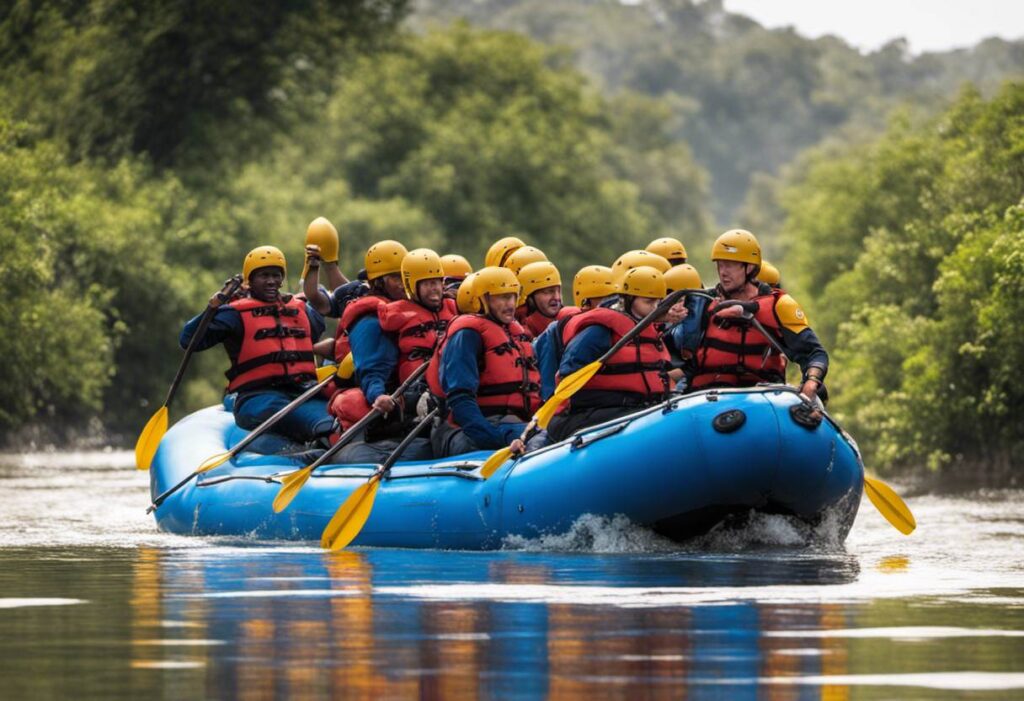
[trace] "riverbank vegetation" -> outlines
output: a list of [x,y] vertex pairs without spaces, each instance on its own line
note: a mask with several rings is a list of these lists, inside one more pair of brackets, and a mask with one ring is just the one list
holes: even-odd
[[870,142],[815,148],[789,170],[777,192],[784,218],[780,233],[786,252],[786,280],[812,303],[814,326],[832,352],[834,408],[881,468],[926,463],[933,468],[963,463],[1003,471],[1024,463],[1024,384],[1018,371],[1024,356],[1024,336],[1018,325],[1024,301],[1024,83],[1009,83],[989,101],[970,88],[941,115],[917,124],[898,114],[884,135]]
[[[296,283],[306,223],[327,215],[342,233],[341,267],[353,274],[368,243],[386,237],[479,258],[494,238],[516,233],[541,246],[567,273],[667,234],[680,237],[706,275],[706,243],[726,225],[747,224],[761,237],[833,352],[833,407],[860,440],[872,465],[952,467],[976,460],[1020,461],[1021,425],[1015,414],[1024,386],[1013,369],[1023,354],[1020,334],[1006,332],[1021,304],[1021,84],[993,87],[1024,68],[1022,44],[992,40],[971,50],[911,58],[899,44],[865,56],[834,38],[811,40],[725,12],[718,1],[661,0],[630,4],[574,0],[459,3],[382,0],[269,3],[255,13],[248,3],[21,2],[0,14],[0,264],[8,284],[8,332],[0,338],[0,442],[18,447],[30,428],[45,426],[51,439],[107,431],[129,443],[164,393],[180,358],[176,332],[255,244],[273,243],[285,250]],[[179,416],[220,396],[223,355],[202,353],[172,411]],[[974,82],[950,107],[951,94],[965,79]]]

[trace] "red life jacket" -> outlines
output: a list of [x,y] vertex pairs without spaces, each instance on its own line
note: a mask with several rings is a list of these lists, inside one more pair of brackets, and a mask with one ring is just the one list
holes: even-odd
[[370,294],[350,302],[346,307],[337,325],[335,337],[335,363],[341,363],[351,350],[348,333],[357,321],[368,314],[377,313],[378,308],[386,305],[389,301],[386,297]]
[[524,328],[532,340],[540,336],[550,324],[573,315],[581,310],[576,307],[562,307],[554,317],[550,317],[545,315],[536,309],[529,311],[527,305],[522,305],[516,309],[516,319]]
[[228,392],[251,390],[275,384],[291,382],[300,384],[317,380],[311,335],[311,327],[305,303],[296,297],[287,297],[278,302],[265,302],[247,297],[231,302],[230,306],[239,312],[243,327],[241,346],[237,356],[232,359],[232,366],[225,374],[229,381]]
[[[709,305],[706,313],[709,320],[702,340],[696,352],[696,373],[689,384],[693,390],[709,386],[751,386],[761,382],[785,382],[785,357],[774,351],[768,340],[755,328],[739,319],[717,319],[713,315],[720,305],[728,300],[717,300]],[[775,303],[785,293],[779,290],[773,290],[768,294],[760,295],[751,300],[758,305],[754,317],[777,339],[781,340],[781,324],[775,312]]]
[[[477,401],[484,416],[514,414],[525,420],[529,419],[540,406],[539,385],[540,379],[536,361],[529,339],[522,327],[514,321],[506,327],[483,315],[465,314],[456,317],[448,327],[448,331],[437,357],[441,359],[448,342],[459,330],[470,329],[481,335],[483,348],[482,356],[478,358],[479,376],[479,386],[477,392]],[[445,397],[440,382],[439,372],[440,362],[431,363],[426,374],[431,392],[438,397]]]
[[[603,366],[571,400],[571,406],[575,408],[598,406],[627,406],[647,404],[662,399],[667,389],[667,372],[670,356],[655,326],[651,324],[610,358]],[[636,326],[637,321],[628,314],[608,308],[599,307],[572,317],[566,325],[563,335],[566,345],[587,327],[598,325],[611,330],[611,346],[616,343]]]
[[443,299],[441,311],[435,312],[411,300],[400,300],[392,302],[378,308],[378,314],[382,331],[395,335],[399,352],[398,371],[398,383],[404,382],[423,362],[432,357],[451,321],[457,314],[455,302],[450,299]]

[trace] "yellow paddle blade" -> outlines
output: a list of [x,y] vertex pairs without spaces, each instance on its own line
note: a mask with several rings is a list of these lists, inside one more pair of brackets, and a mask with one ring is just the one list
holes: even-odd
[[312,466],[307,466],[282,478],[282,486],[274,500],[272,506],[274,512],[279,513],[288,507],[288,506],[307,481],[312,471]]
[[326,549],[335,550],[343,549],[359,534],[369,517],[379,485],[379,477],[376,473],[367,482],[356,489],[344,502],[332,518],[322,533],[321,546]]
[[324,365],[316,369],[317,381],[318,383],[332,376],[336,373],[338,366],[332,365]]
[[348,353],[337,368],[337,374],[340,379],[349,379],[354,375],[355,369],[353,355]]
[[481,468],[480,473],[483,478],[487,479],[502,465],[513,455],[510,447],[505,447],[494,452],[484,463]]
[[136,468],[140,470],[148,470],[159,444],[168,429],[168,409],[165,405],[152,415],[140,434],[135,447]]
[[554,393],[534,415],[537,425],[545,430],[561,405],[585,386],[589,381],[604,365],[599,361],[594,361],[564,378],[557,386]]
[[909,508],[898,494],[888,485],[882,481],[865,475],[864,484],[867,495],[872,503],[888,522],[905,535],[909,535],[916,529],[916,521]]
[[232,457],[231,451],[227,451],[212,456],[208,458],[196,468],[196,473],[199,474],[206,472],[222,464]]

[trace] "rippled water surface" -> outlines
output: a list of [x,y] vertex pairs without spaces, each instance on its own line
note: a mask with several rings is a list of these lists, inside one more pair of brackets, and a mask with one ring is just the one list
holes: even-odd
[[571,533],[490,553],[368,550],[326,554],[311,544],[188,538],[158,533],[147,515],[148,477],[133,470],[128,453],[55,454],[3,457],[0,472],[0,698],[75,698],[588,698],[869,699],[1024,698],[1024,492],[1004,491],[908,498],[920,527],[910,539],[899,535],[865,502],[845,546],[799,547],[799,533],[778,517],[758,520],[741,532],[713,535],[683,549],[617,520],[584,519]]

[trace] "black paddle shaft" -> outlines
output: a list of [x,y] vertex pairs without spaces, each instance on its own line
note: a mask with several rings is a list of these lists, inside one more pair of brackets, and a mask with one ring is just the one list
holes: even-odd
[[[710,297],[704,290],[682,289],[673,292],[666,297],[647,315],[642,319],[603,355],[596,362],[604,363],[631,341],[659,317],[665,313],[681,299],[691,294]],[[537,433],[537,422],[535,418],[529,421],[519,439],[525,443]]]
[[399,444],[392,452],[377,471],[386,474],[390,469],[398,460],[414,439],[420,435],[425,427],[430,424],[440,411],[440,407],[435,407],[419,421],[419,422],[412,430]]
[[597,360],[603,364],[639,334],[673,306],[682,298],[691,294],[705,294],[703,290],[682,289],[674,291],[662,300],[655,309],[642,319],[603,355]]
[[229,451],[232,458],[247,447],[255,440],[270,429],[286,415],[321,391],[336,375],[332,374],[310,387],[301,394],[279,410],[251,432]]
[[[379,416],[381,412],[376,409],[370,411],[341,435],[338,441],[309,466],[311,472],[325,463],[353,439],[358,431]],[[429,358],[413,372],[390,396],[394,401],[398,401],[405,391],[425,373],[431,361]]]
[[[219,307],[208,306],[201,319],[189,343],[167,395],[163,406],[169,406],[179,387],[192,354],[197,343],[203,337],[214,315]],[[231,278],[231,284],[224,296],[227,300],[237,291],[242,284],[243,280],[241,275],[236,275]]]

